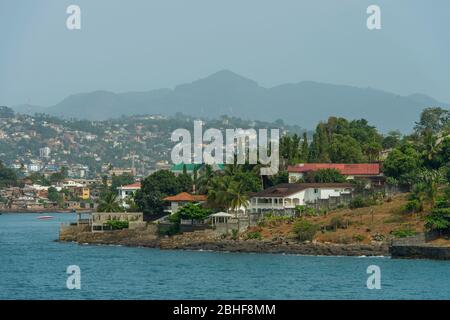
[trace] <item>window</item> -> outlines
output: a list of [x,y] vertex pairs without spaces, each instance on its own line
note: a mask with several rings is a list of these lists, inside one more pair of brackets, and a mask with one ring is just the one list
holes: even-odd
[[314,193],[318,193],[319,191],[319,189],[315,188],[314,191]]

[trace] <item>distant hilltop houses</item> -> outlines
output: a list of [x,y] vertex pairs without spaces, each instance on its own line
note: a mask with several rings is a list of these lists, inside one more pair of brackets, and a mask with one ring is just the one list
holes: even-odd
[[[112,120],[94,121],[72,119],[68,120],[42,114],[29,115],[16,113],[10,108],[3,105],[0,109],[0,158],[5,165],[15,169],[21,169],[24,173],[31,172],[40,172],[52,164],[68,167],[72,178],[94,178],[113,170],[112,174],[121,175],[120,170],[129,171],[134,170],[133,174],[140,177],[144,177],[158,170],[171,170],[170,154],[174,144],[170,139],[173,130],[181,127],[193,131],[193,122],[195,118],[180,114],[171,117],[156,115],[129,116]],[[281,122],[275,123],[241,119],[224,116],[216,120],[203,121],[204,129],[211,128],[216,128],[222,131],[237,128],[280,128],[283,132],[296,133],[301,133],[305,130],[295,125],[286,125]]]

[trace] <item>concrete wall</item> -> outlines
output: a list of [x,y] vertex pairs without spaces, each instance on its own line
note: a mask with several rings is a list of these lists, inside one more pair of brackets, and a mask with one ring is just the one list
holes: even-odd
[[135,221],[142,222],[143,220],[143,213],[139,212],[95,212],[97,213],[92,213],[92,219],[93,223],[104,223],[109,220],[127,221],[132,222],[130,221]]
[[446,260],[450,260],[450,247],[439,247],[420,245],[405,245],[401,246],[391,246],[389,249],[390,255],[391,253],[392,258],[399,258],[422,259],[431,259]]
[[249,219],[247,218],[239,218],[238,222],[237,219],[232,219],[231,218],[228,224],[222,223],[216,224],[214,227],[215,232],[219,234],[232,234],[233,230],[237,230],[241,233],[247,230],[249,226]]
[[74,225],[70,226],[66,225],[61,225],[60,229],[59,240],[62,241],[74,241],[80,243],[107,244],[117,244],[143,246],[157,246],[158,240],[157,225],[149,223],[145,227],[141,224],[141,228],[117,230],[104,232],[91,232],[90,227],[87,225],[78,226]]

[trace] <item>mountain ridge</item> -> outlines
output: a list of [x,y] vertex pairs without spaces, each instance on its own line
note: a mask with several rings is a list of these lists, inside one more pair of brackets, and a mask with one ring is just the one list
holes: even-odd
[[[249,119],[269,121],[270,120],[281,119],[290,124],[297,124],[308,129],[313,129],[317,122],[326,120],[330,116],[340,116],[352,119],[364,118],[383,131],[398,129],[403,132],[411,130],[420,113],[425,107],[434,106],[449,107],[448,103],[442,103],[427,95],[416,93],[405,96],[377,89],[356,87],[347,85],[323,83],[314,81],[302,81],[295,83],[286,83],[267,88],[260,85],[255,81],[228,70],[221,70],[203,78],[176,86],[172,89],[164,88],[145,91],[131,91],[120,93],[103,90],[73,94],[54,105],[44,108],[38,108],[39,112],[43,112],[60,117],[99,120],[119,117],[123,115],[154,114],[172,115],[178,112],[193,116],[199,116],[207,118],[215,118],[224,114]],[[30,112],[31,107],[14,109]]]

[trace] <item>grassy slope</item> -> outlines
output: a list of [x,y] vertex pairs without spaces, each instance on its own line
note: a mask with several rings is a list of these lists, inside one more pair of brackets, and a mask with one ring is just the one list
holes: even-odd
[[[322,231],[317,232],[313,240],[320,242],[341,243],[369,243],[373,240],[379,239],[388,240],[394,237],[391,232],[397,230],[412,230],[416,232],[423,232],[424,221],[423,220],[423,214],[405,214],[400,211],[405,204],[407,195],[403,194],[395,196],[379,205],[356,209],[340,209],[330,212],[326,216],[312,217],[306,217],[305,219],[318,224],[322,227]],[[292,231],[292,222],[287,220],[275,219],[268,219],[266,223],[259,227],[253,227],[247,232],[259,231],[264,239],[271,239],[276,238],[285,239],[294,238]],[[331,223],[332,219],[337,217],[344,223],[344,228],[334,228]]]

